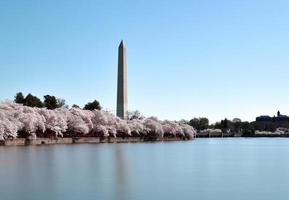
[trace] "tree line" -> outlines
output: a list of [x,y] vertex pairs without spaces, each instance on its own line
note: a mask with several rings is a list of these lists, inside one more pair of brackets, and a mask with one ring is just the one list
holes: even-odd
[[289,129],[289,122],[279,122],[281,123],[273,122],[262,122],[252,121],[254,122],[242,121],[242,120],[238,118],[234,118],[233,120],[229,120],[226,118],[214,124],[209,124],[209,122],[208,118],[202,117],[200,118],[194,118],[189,121],[185,122],[188,124],[192,126],[198,131],[204,130],[207,129],[221,129],[223,133],[225,133],[229,131],[238,134],[245,136],[249,136],[254,134],[256,130],[261,131],[265,131],[274,132],[280,127]]
[[[18,92],[15,96],[14,102],[17,103],[22,104],[26,106],[32,107],[45,108],[52,110],[59,108],[64,107],[68,108],[69,107],[64,99],[55,97],[55,96],[50,95],[46,95],[43,97],[43,101],[39,98],[29,93],[28,95],[24,96],[22,92]],[[99,102],[100,101],[95,100],[91,102],[89,102],[82,108],[85,110],[101,110],[101,106]],[[71,106],[75,108],[79,108],[81,107],[75,104]]]
[[[189,121],[183,120],[179,122],[187,124],[193,127],[198,131],[209,129],[221,129],[224,133],[229,131],[235,133],[246,136],[252,135],[256,130],[261,131],[267,131],[274,132],[277,128],[281,127],[289,129],[289,122],[276,123],[268,122],[260,122],[252,121],[254,122],[243,121],[238,118],[231,120],[225,119],[218,122],[214,124],[209,124],[209,119],[205,117],[201,117],[199,118],[194,118]],[[46,108],[51,110],[63,107],[69,108],[67,104],[66,106],[65,100],[51,95],[46,95],[43,97],[43,101],[39,98],[29,93],[28,95],[24,96],[22,92],[18,92],[15,97],[14,102],[25,105],[25,106],[42,108]],[[95,100],[87,103],[82,109],[87,110],[101,110],[101,106],[99,101]],[[141,119],[145,118],[137,109],[136,111],[132,111],[128,112],[130,120],[137,119]],[[72,106],[74,108],[82,108],[74,103]]]

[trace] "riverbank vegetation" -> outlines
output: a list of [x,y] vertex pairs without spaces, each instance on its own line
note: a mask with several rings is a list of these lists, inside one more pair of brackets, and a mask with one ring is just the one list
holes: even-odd
[[0,103],[0,140],[4,140],[16,138],[31,138],[31,139],[39,137],[132,137],[147,137],[152,138],[175,137],[180,137],[186,139],[192,139],[196,134],[195,128],[187,124],[169,121],[163,121],[159,120],[155,117],[144,118],[140,119],[134,119],[126,121],[115,116],[114,114],[100,110],[93,107],[97,104],[94,100],[89,106],[84,106],[87,110],[79,108],[75,106],[69,109],[67,106],[58,107],[54,109],[50,109],[47,105],[49,104],[56,105],[54,100],[52,101],[46,101],[43,105],[37,100],[27,95],[26,100],[33,99],[29,104],[41,105],[41,106],[37,106],[29,107],[26,101],[22,104],[8,101]]
[[205,117],[199,118],[194,118],[189,121],[185,120],[175,121],[163,121],[159,120],[155,117],[145,117],[138,111],[133,111],[129,112],[129,120],[123,120],[117,117],[113,114],[102,110],[100,103],[96,100],[89,102],[82,108],[75,104],[70,108],[66,104],[64,99],[49,95],[43,96],[43,101],[39,98],[31,94],[25,96],[20,92],[15,95],[14,102],[8,101],[0,103],[0,140],[4,140],[16,138],[35,138],[39,137],[44,138],[71,137],[136,137],[134,136],[145,137],[159,138],[168,137],[182,137],[188,139],[195,137],[218,137],[243,136],[247,137],[270,136],[289,136],[289,122],[276,123],[272,122],[244,122],[237,118],[231,120],[225,119],[213,124],[209,124],[209,120]]
[[197,132],[197,136],[204,137],[212,137],[235,136],[251,137],[266,136],[289,136],[289,122],[285,121],[279,122],[269,122],[255,121],[251,122],[243,121],[239,118],[235,118],[232,120],[225,119],[213,124],[209,124],[209,120],[206,118],[194,118],[186,123],[196,128]]

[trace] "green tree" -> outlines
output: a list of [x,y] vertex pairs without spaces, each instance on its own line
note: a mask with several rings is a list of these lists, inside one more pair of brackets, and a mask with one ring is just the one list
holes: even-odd
[[213,126],[212,128],[217,129],[222,129],[222,125],[221,122],[216,122]]
[[33,94],[28,94],[25,99],[24,105],[27,106],[33,107],[37,107],[41,108],[45,106],[44,105],[42,101],[37,97],[32,95]]
[[199,127],[199,123],[200,125],[199,120],[198,118],[194,118],[189,121],[189,125],[193,127],[198,130],[200,130]]
[[224,129],[228,129],[229,128],[228,123],[228,121],[226,117],[225,119],[221,121],[221,127]]
[[84,110],[101,110],[101,108],[100,103],[96,100],[95,100],[92,102],[87,103],[84,107]]
[[81,107],[75,104],[74,105],[73,103],[72,108],[79,108]]
[[225,119],[221,121],[221,126],[222,132],[225,132],[223,133],[228,132],[229,129],[232,128],[232,122],[228,120],[227,119],[226,117]]
[[14,101],[15,103],[24,104],[25,102],[25,98],[22,92],[18,92],[15,97]]
[[56,109],[58,107],[58,103],[56,98],[55,96],[45,95],[44,98],[44,106],[48,109]]
[[242,136],[249,136],[253,135],[253,134],[255,131],[253,125],[253,123],[246,122],[242,122],[241,127],[242,132]]
[[189,121],[189,125],[193,126],[195,129],[199,130],[203,130],[208,128],[209,126],[209,120],[206,118],[194,118]]
[[206,118],[200,118],[199,120],[199,124],[200,130],[203,130],[208,128],[209,126],[209,120]]

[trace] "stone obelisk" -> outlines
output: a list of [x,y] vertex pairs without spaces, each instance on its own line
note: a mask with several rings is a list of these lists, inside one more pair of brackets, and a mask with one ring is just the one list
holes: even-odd
[[127,103],[128,105],[127,98],[127,71],[126,52],[126,48],[123,42],[124,41],[121,41],[118,51],[118,73],[117,92],[117,116],[121,118],[122,119],[127,120],[128,118],[128,114]]

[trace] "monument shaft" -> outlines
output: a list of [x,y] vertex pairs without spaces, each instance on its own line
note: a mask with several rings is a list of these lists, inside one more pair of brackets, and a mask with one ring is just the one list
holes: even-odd
[[118,51],[118,74],[117,93],[117,116],[121,118],[126,120],[128,119],[128,115],[127,104],[128,104],[127,99],[127,71],[126,52],[126,48],[124,45],[123,41],[121,41]]

